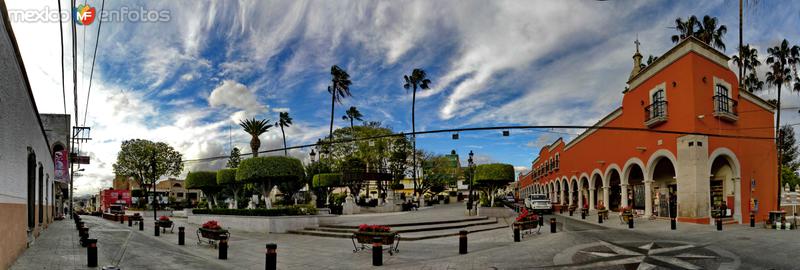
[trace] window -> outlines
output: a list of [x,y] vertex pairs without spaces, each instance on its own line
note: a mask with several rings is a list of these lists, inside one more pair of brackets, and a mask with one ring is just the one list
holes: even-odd
[[38,191],[38,218],[39,224],[43,224],[44,215],[43,211],[44,211],[43,199],[44,195],[43,193],[44,187],[44,177],[43,168],[42,164],[39,164],[38,169],[38,182],[39,186]]
[[720,84],[716,85],[715,94],[714,101],[715,99],[715,111],[720,112],[728,113],[732,113],[733,99],[730,98],[728,89]]
[[664,89],[658,89],[652,93],[651,98],[651,104],[646,108],[649,119],[657,118],[666,116],[666,109],[667,101],[666,103],[665,93]]
[[559,167],[559,154],[556,154],[555,159],[555,168],[558,169]]
[[34,228],[35,224],[34,206],[35,202],[35,192],[36,188],[35,184],[36,178],[36,157],[32,150],[28,147],[29,153],[27,160],[27,190],[28,188],[27,197],[27,223],[29,229]]

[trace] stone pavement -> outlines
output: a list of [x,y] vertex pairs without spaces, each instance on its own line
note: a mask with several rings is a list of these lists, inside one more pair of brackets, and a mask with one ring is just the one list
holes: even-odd
[[[528,235],[519,243],[513,242],[510,229],[469,234],[469,255],[458,255],[458,237],[452,237],[399,243],[400,252],[392,256],[384,254],[384,269],[486,269],[557,268],[623,269],[628,264],[654,265],[665,268],[686,263],[707,269],[796,269],[796,252],[800,244],[800,231],[774,231],[740,225],[727,225],[723,232],[716,232],[713,226],[679,223],[677,232],[669,230],[668,221],[637,221],[635,229],[631,230],[612,219],[602,225],[597,224],[596,215],[581,221],[579,216],[547,215],[547,219],[554,216],[562,226],[558,233],[550,234],[546,223],[540,235]],[[144,231],[93,217],[84,217],[90,228],[90,235],[99,239],[99,265],[117,264],[123,269],[264,269],[265,243],[278,244],[278,269],[371,269],[371,254],[366,251],[354,253],[352,242],[348,239],[281,234],[250,233],[233,231],[227,260],[217,260],[217,250],[206,245],[198,246],[194,232],[198,226],[185,224],[185,219],[173,218],[176,223],[175,234],[165,233],[158,237],[153,236],[152,222],[148,222]],[[77,234],[70,220],[55,223],[18,260],[12,269],[84,269],[86,251],[77,244]],[[427,220],[463,215],[463,209],[445,206],[407,214],[354,216],[345,218],[354,223],[366,221],[380,224]],[[186,246],[177,246],[177,226],[187,226]]]

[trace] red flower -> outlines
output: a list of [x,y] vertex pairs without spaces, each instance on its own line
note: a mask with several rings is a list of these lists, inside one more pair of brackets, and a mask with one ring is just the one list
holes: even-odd
[[159,219],[161,221],[168,221],[170,220],[169,217],[165,216],[160,216]]
[[221,229],[221,227],[218,223],[218,222],[214,220],[210,220],[202,225],[202,228],[212,230],[217,230]]
[[375,225],[362,224],[358,226],[358,231],[361,232],[390,232],[391,228],[387,226],[379,225],[375,224]]

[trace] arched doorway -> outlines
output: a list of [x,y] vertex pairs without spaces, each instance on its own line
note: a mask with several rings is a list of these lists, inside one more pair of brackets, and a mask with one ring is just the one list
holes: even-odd
[[676,174],[674,165],[670,159],[665,157],[660,157],[655,163],[653,169],[652,198],[653,214],[660,217],[667,217],[676,216],[677,212],[677,187]]
[[609,194],[608,209],[615,211],[619,211],[621,204],[622,197],[621,194],[621,179],[619,171],[615,169],[611,169],[608,176],[609,189]]
[[590,207],[589,206],[589,187],[588,178],[584,176],[580,179],[579,184],[580,182],[580,187],[579,208],[581,209]]
[[628,170],[627,178],[628,182],[627,195],[628,206],[629,206],[633,209],[644,211],[646,202],[645,197],[644,174],[642,168],[637,164],[631,164]]
[[604,197],[603,193],[604,191],[602,187],[603,183],[601,175],[598,173],[593,174],[591,183],[592,183],[593,190],[590,190],[590,209],[597,209],[601,204],[603,207],[607,207],[603,202],[603,197]]
[[712,217],[719,215],[723,217],[732,217],[735,213],[738,218],[741,214],[735,211],[741,207],[736,205],[738,189],[737,187],[738,173],[736,170],[736,166],[729,156],[721,155],[714,158],[711,166],[709,184],[710,208]]
[[39,164],[38,169],[38,222],[40,225],[43,223],[44,217],[44,204],[43,200],[44,196],[44,175],[43,168],[42,164]]
[[29,229],[35,228],[35,217],[34,213],[35,209],[35,197],[36,185],[35,187],[36,179],[36,158],[35,154],[29,147],[29,152],[27,160],[27,223]]
[[573,178],[570,183],[571,183],[570,194],[570,205],[578,206],[578,193],[579,191],[577,179]]

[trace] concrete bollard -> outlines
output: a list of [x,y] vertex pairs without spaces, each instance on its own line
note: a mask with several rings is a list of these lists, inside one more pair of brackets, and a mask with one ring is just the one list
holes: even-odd
[[519,226],[516,226],[512,225],[513,227],[513,238],[514,242],[519,242],[521,241],[521,237],[520,230]]
[[372,256],[372,262],[373,266],[382,266],[382,259],[383,255],[382,244],[382,238],[380,237],[374,237],[373,239]]
[[226,238],[224,238],[219,240],[218,251],[218,258],[221,260],[226,260],[227,258],[228,243],[228,239]]
[[459,254],[467,254],[468,252],[468,239],[467,237],[468,231],[464,230],[460,230],[462,231],[459,231]]
[[128,227],[132,227],[132,219],[130,218],[128,218]]
[[629,217],[628,222],[628,227],[629,229],[633,229],[634,227],[634,219],[631,215],[631,217]]
[[185,228],[182,226],[177,229],[179,229],[178,238],[178,245],[185,245]]
[[716,228],[717,231],[722,231],[722,222],[721,218],[715,218]]
[[670,222],[671,231],[672,230],[676,230],[676,219],[675,217],[671,217]]
[[270,243],[266,245],[267,252],[266,250],[266,259],[265,270],[276,270],[277,268],[277,245],[273,243]]
[[156,236],[160,236],[160,231],[157,220],[154,224],[154,235]]
[[552,233],[556,233],[556,219],[554,218],[550,218],[550,232]]
[[139,226],[139,231],[143,231],[144,229],[144,224],[143,219],[139,219],[141,220],[138,220]]
[[755,217],[754,213],[750,213],[750,227],[755,227]]
[[88,246],[87,251],[87,266],[90,267],[97,267],[98,263],[97,255],[97,239],[87,239],[86,241]]
[[89,236],[89,229],[88,227],[84,227],[81,229],[81,233],[79,241],[81,246],[86,248],[88,243],[87,240]]

